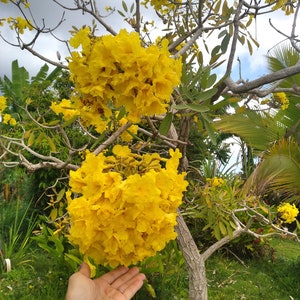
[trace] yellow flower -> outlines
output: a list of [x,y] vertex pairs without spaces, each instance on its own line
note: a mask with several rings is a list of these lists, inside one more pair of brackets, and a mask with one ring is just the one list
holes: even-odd
[[276,10],[280,9],[284,11],[286,15],[290,15],[290,14],[294,13],[294,8],[293,6],[295,2],[296,4],[296,0],[287,1],[285,0],[274,1],[270,0],[265,0],[266,3],[271,4],[275,4],[272,6],[272,10]]
[[[126,142],[130,142],[133,138],[133,135],[136,135],[138,131],[138,126],[136,125],[131,125],[126,131],[122,133],[120,137],[121,137],[122,141]],[[119,121],[119,125],[121,126],[125,125],[128,121],[126,118],[121,118]]]
[[278,206],[277,210],[280,215],[280,219],[281,219],[286,223],[291,223],[295,221],[299,211],[295,205],[296,204],[285,203],[283,203]]
[[6,101],[6,97],[2,96],[0,96],[0,113],[4,111],[4,110],[7,106]]
[[75,117],[80,115],[80,111],[77,109],[72,101],[65,99],[64,99],[59,103],[52,102],[51,106],[50,107],[57,115],[60,114],[62,114],[64,119],[67,121],[70,120]]
[[160,12],[168,13],[171,10],[175,8],[177,3],[177,5],[182,2],[182,0],[180,0],[176,1],[176,5],[173,1],[163,0],[144,0],[141,4],[147,7],[147,4],[149,4],[154,7],[154,9]]
[[284,92],[278,92],[273,94],[276,101],[280,103],[281,105],[281,109],[284,110],[288,108],[289,104],[289,100]]
[[71,38],[70,42],[73,47],[77,47],[81,45],[82,49],[81,53],[74,51],[72,54],[69,65],[72,80],[74,81],[76,90],[79,94],[78,100],[81,102],[81,106],[85,108],[85,115],[80,117],[90,125],[94,125],[99,117],[108,122],[112,113],[107,104],[112,104],[117,108],[123,106],[127,112],[126,119],[129,121],[135,123],[139,122],[142,116],[146,116],[165,113],[174,87],[180,83],[182,60],[170,58],[167,40],[163,40],[160,46],[152,45],[146,48],[141,45],[139,34],[135,32],[128,33],[126,30],[122,30],[115,36],[109,35],[105,35],[101,37],[92,37],[87,27],[80,30]]
[[119,157],[128,157],[126,156],[130,155],[131,151],[128,146],[125,146],[117,145],[115,146],[114,146],[113,150],[113,154]]
[[[177,238],[174,230],[177,215],[176,211],[182,200],[182,194],[188,185],[184,178],[185,174],[178,174],[177,168],[179,163],[180,154],[178,150],[170,152],[171,158],[163,159],[157,153],[141,155],[132,153],[128,147],[118,145],[113,148],[113,156],[105,156],[102,152],[97,156],[89,152],[78,171],[70,171],[70,183],[71,191],[67,194],[68,202],[68,210],[71,222],[69,237],[70,242],[78,245],[81,252],[85,257],[90,257],[98,264],[109,265],[113,267],[120,265],[128,266],[153,255],[164,248],[168,241]],[[79,196],[73,199],[71,192]],[[166,163],[164,168],[161,163]]]
[[212,177],[214,178],[207,178],[206,180],[212,187],[216,187],[221,185],[225,182],[224,181],[222,178],[216,177]]
[[6,19],[8,20],[6,21],[10,24],[10,28],[13,29],[14,29],[20,33],[21,34],[23,34],[25,30],[26,29],[33,30],[33,27],[29,20],[27,20],[19,16],[15,18],[10,17]]
[[4,124],[8,124],[12,126],[15,126],[16,125],[16,121],[13,117],[12,118],[10,114],[4,114],[3,117],[3,122]]

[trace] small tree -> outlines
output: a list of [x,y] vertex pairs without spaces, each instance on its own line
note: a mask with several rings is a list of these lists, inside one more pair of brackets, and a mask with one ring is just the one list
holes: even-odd
[[[189,170],[188,152],[191,147],[190,138],[190,128],[197,128],[205,140],[217,145],[216,128],[236,133],[243,122],[232,128],[225,127],[227,119],[246,117],[248,129],[258,115],[253,113],[249,103],[256,100],[259,105],[263,100],[267,106],[273,102],[264,100],[267,95],[282,92],[296,94],[299,86],[281,87],[278,83],[299,73],[300,65],[295,63],[251,81],[246,81],[241,78],[236,82],[231,77],[238,44],[246,46],[251,54],[258,43],[249,31],[252,22],[263,14],[269,14],[272,20],[272,13],[280,9],[287,15],[293,16],[293,24],[288,38],[294,50],[299,52],[295,31],[299,6],[298,2],[268,1],[253,4],[241,0],[232,4],[222,0],[213,2],[179,1],[136,1],[132,3],[122,2],[103,8],[94,1],[76,1],[69,7],[57,0],[52,2],[66,11],[80,11],[91,17],[90,24],[80,29],[73,27],[71,40],[62,41],[70,52],[65,64],[61,62],[60,53],[56,62],[40,54],[34,45],[42,34],[49,34],[58,39],[55,31],[64,21],[64,16],[53,29],[38,25],[40,21],[32,14],[30,3],[26,1],[1,0],[2,5],[14,6],[23,17],[7,17],[0,19],[1,25],[10,27],[17,35],[17,41],[9,41],[4,35],[0,36],[13,46],[19,47],[60,68],[69,69],[74,86],[70,92],[49,89],[50,98],[40,101],[17,86],[10,91],[19,91],[18,95],[9,95],[9,81],[6,77],[0,82],[5,97],[1,97],[0,108],[3,118],[0,139],[2,152],[1,161],[5,166],[20,165],[31,171],[44,169],[71,170],[71,189],[83,197],[85,182],[81,180],[93,172],[92,168],[86,173],[87,157],[101,169],[103,174],[118,172],[107,179],[111,186],[116,180],[123,179],[116,191],[121,195],[124,191],[119,186],[128,182],[136,175],[146,179],[146,174],[159,185],[160,172],[170,172],[182,179],[182,175],[173,170],[178,165],[179,152],[171,150],[178,148],[181,154],[179,169],[183,173]],[[215,202],[214,209],[224,205],[223,210],[212,212],[221,214],[216,226],[207,217],[208,228],[213,226],[217,241],[201,255],[182,214],[178,209],[176,230],[178,235],[178,241],[187,263],[189,273],[190,299],[207,299],[207,288],[205,270],[205,261],[216,249],[243,233],[261,236],[251,229],[254,219],[258,219],[278,232],[282,232],[281,228],[257,208],[256,204],[249,202],[247,193],[229,198],[231,202],[227,206],[222,202]],[[170,212],[167,203],[162,204],[170,219],[169,225],[174,225],[174,207],[180,203],[177,197],[185,188],[184,180],[178,187],[170,180],[168,184],[160,187],[160,195],[173,196],[174,206]],[[108,23],[111,15],[117,16],[127,29],[118,32]],[[155,12],[163,38],[152,33],[156,28],[153,21],[147,18],[148,11]],[[28,31],[35,32],[34,38],[28,40],[23,33]],[[256,140],[246,140],[250,154]],[[248,215],[246,222],[242,222],[238,215],[247,211]],[[56,190],[54,184],[51,188],[60,200],[62,193]],[[98,29],[105,29],[108,34],[98,36]],[[222,64],[224,71],[221,76],[215,75]],[[235,113],[227,117],[227,108],[232,108]],[[259,124],[264,124],[270,115],[266,114]],[[149,232],[140,230],[144,233],[142,238],[149,237]],[[169,151],[173,156],[169,161],[166,157]],[[267,137],[266,144],[275,141]],[[163,190],[167,187],[174,187],[167,192]],[[120,144],[129,146],[116,149]],[[79,156],[84,155],[82,164]],[[165,238],[175,238],[166,234]],[[19,109],[23,112],[13,114]],[[159,244],[155,250],[164,246]]]

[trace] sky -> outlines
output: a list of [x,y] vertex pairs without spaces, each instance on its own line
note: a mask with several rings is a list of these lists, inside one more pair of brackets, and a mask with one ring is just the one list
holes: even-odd
[[[270,16],[265,15],[257,17],[256,25],[254,21],[250,30],[254,37],[256,36],[260,46],[257,50],[254,45],[254,53],[252,57],[249,56],[247,46],[238,45],[237,56],[242,60],[242,75],[247,79],[252,79],[266,73],[266,66],[265,54],[277,43],[284,39],[271,28],[268,20]],[[44,63],[27,52],[11,46],[0,39],[0,76],[9,75],[12,61],[17,58],[20,66],[24,66],[30,73],[34,75]],[[52,27],[57,25],[63,17],[63,10],[51,0],[31,0],[31,9],[36,22],[40,25],[44,23],[46,27]],[[70,35],[69,31],[75,24],[78,28],[85,24],[90,24],[90,17],[79,11],[71,11],[65,10],[64,21],[55,32],[58,38],[64,40],[68,39]],[[40,36],[35,43],[34,47],[45,56],[52,59],[57,60],[57,50],[64,58],[68,53],[62,43],[49,35],[47,36]],[[279,28],[288,35],[291,27],[292,16],[284,16],[284,13],[280,11],[272,14],[272,22]],[[12,4],[5,4],[0,1],[0,18],[20,15]],[[106,20],[117,31],[125,24],[120,21],[120,16],[116,13]],[[0,26],[0,31],[5,38],[12,43],[16,43],[16,36],[12,31]],[[61,4],[72,5],[74,1],[66,0],[61,0]],[[111,4],[111,1],[98,1],[101,3],[100,12],[106,3]],[[33,33],[30,32],[24,36],[27,41],[33,37]],[[146,18],[152,20],[156,15],[147,12]],[[235,59],[235,73],[237,77],[237,62]],[[156,18],[157,27],[161,26]],[[213,43],[217,43],[217,40],[211,39]],[[127,3],[132,3],[132,1],[127,1]],[[222,72],[222,66],[219,71]]]
[[[241,60],[241,69],[243,79],[250,80],[266,74],[267,72],[265,55],[277,44],[284,40],[269,24],[270,15],[263,15],[258,17],[251,27],[250,31],[260,44],[259,48],[254,47],[254,52],[252,56],[249,56],[247,46],[238,45],[237,56],[235,59],[232,77],[235,81],[239,77],[237,57]],[[63,10],[51,0],[31,0],[31,9],[36,22],[40,25],[44,23],[46,27],[51,27],[56,26],[64,17],[64,22],[59,26],[55,32],[57,38],[64,40],[68,39],[73,25],[79,28],[83,25],[90,24],[90,17],[79,11],[71,11],[65,10],[65,15],[63,16]],[[33,56],[29,53],[16,47],[12,47],[0,39],[0,76],[6,75],[10,77],[11,62],[17,58],[19,62],[19,66],[23,66],[29,71],[30,76],[34,76],[45,62]],[[64,57],[69,55],[62,43],[57,40],[50,35],[44,36],[38,38],[34,46],[40,53],[49,58],[57,61],[57,52],[58,50],[64,62]],[[285,16],[282,11],[272,12],[271,16],[273,25],[282,30],[285,34],[289,35],[291,30],[292,16]],[[9,16],[18,16],[19,14],[13,5],[0,2],[0,19]],[[116,13],[105,20],[117,31],[124,26],[124,22],[120,22],[120,16]],[[0,31],[5,38],[12,43],[16,43],[16,36],[12,31],[0,26]],[[160,23],[152,12],[147,11],[144,15],[144,19],[155,20],[157,28],[160,28]],[[233,155],[231,156],[234,164],[239,150],[236,146],[232,146]],[[118,3],[120,6],[121,1],[100,1],[103,10],[105,4]],[[61,0],[61,4],[72,5],[74,1],[66,0]],[[32,39],[34,33],[30,33],[24,36],[27,41]],[[222,76],[225,66],[225,64],[218,69],[219,76]],[[216,45],[219,41],[216,39],[210,39],[212,44]],[[126,1],[129,6],[134,1]],[[105,34],[103,30],[100,34]]]

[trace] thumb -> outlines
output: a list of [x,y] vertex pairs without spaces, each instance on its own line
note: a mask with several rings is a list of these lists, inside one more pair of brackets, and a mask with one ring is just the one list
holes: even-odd
[[89,264],[83,263],[80,265],[80,268],[78,272],[87,277],[90,278],[90,272],[91,274],[90,269],[88,265]]

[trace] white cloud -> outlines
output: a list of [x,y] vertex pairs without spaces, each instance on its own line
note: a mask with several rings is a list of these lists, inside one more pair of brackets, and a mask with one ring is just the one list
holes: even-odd
[[[271,17],[273,24],[288,34],[291,27],[292,17],[286,17],[282,11],[273,12],[271,16],[268,14],[259,16],[253,23],[250,30],[253,36],[256,37],[261,46],[257,50],[253,44],[254,53],[252,57],[248,54],[247,44],[243,46],[239,45],[237,51],[234,63],[234,78],[238,79],[238,67],[237,56],[242,62],[241,66],[242,74],[245,79],[252,79],[257,76],[267,73],[265,56],[270,49],[283,39],[270,25],[268,19]],[[22,66],[23,65],[34,74],[44,63],[43,61],[33,58],[31,54],[9,46],[5,42],[0,41],[1,52],[0,59],[0,77],[4,74],[9,74],[11,61],[17,58]],[[57,5],[51,0],[31,0],[31,9],[36,21],[39,26],[45,24],[46,28],[55,26],[61,21],[64,10]],[[65,10],[64,21],[55,32],[59,39],[68,39],[70,35],[69,31],[74,23],[78,28],[85,24],[89,25],[91,20],[89,16],[79,11],[71,11]],[[59,51],[62,57],[68,56],[67,49],[57,40],[50,35],[46,36],[45,35],[38,38],[34,46],[43,55],[52,59],[57,60],[55,51]],[[0,2],[0,18],[19,14],[13,4],[5,4]],[[116,32],[125,25],[121,20],[119,15],[116,13],[104,20],[113,27]],[[6,38],[10,41],[15,42],[15,37],[12,31],[7,31],[2,27],[0,29]],[[104,12],[104,6],[108,3],[115,6],[117,2],[109,3],[109,1],[100,1],[101,8]],[[66,6],[72,6],[74,1],[66,0],[59,1]],[[145,17],[151,20],[156,18],[152,11]],[[210,45],[216,44],[220,41],[216,39],[211,39]],[[220,71],[224,71],[225,65],[220,68]],[[32,34],[27,36],[32,39]],[[103,29],[100,33],[106,33]],[[158,20],[156,25],[160,26]]]

